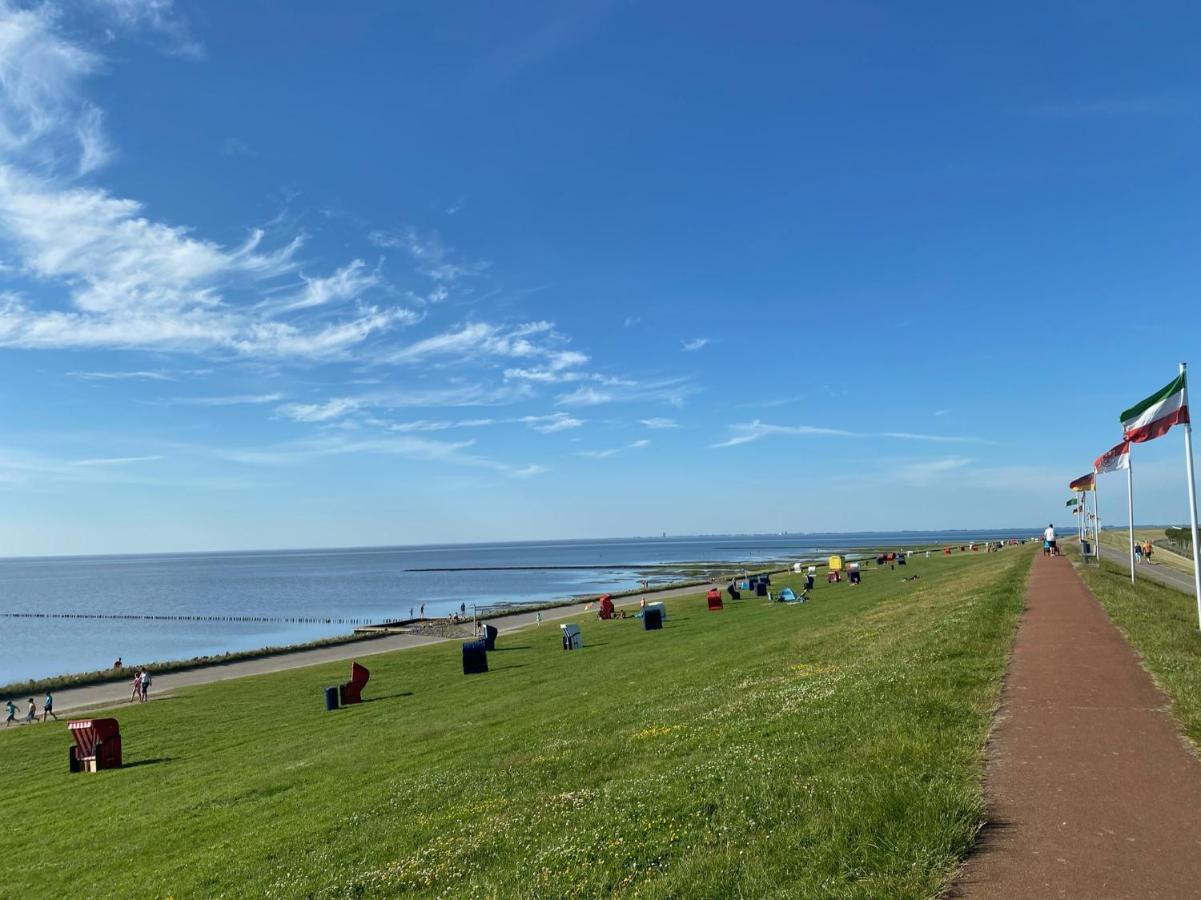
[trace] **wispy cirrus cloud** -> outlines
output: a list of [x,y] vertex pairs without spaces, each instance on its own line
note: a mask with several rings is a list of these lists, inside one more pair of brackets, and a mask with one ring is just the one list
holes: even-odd
[[630,450],[645,448],[651,443],[649,439],[641,439],[619,447],[597,450],[589,450],[581,451],[577,454],[587,458],[598,459],[603,459],[612,457]]
[[290,403],[279,407],[277,411],[280,415],[298,422],[309,423],[322,423],[341,418],[361,408],[365,404],[362,398],[346,397],[331,399],[323,403],[316,404],[310,403]]
[[[82,95],[82,84],[106,63],[62,26],[60,10],[48,3],[26,7],[0,0],[0,213],[0,239],[23,274],[41,283],[37,302],[11,290],[0,297],[0,346],[34,349],[124,348],[197,352],[219,351],[249,356],[329,358],[417,318],[411,310],[360,303],[351,313],[298,319],[288,314],[348,293],[347,282],[360,290],[367,276],[358,260],[324,278],[301,278],[296,307],[266,310],[252,302],[269,288],[284,288],[296,277],[302,235],[271,239],[262,229],[250,229],[241,245],[227,246],[195,235],[190,228],[154,220],[139,202],[75,182],[78,174],[97,171],[113,153],[104,129],[104,112]],[[170,0],[94,0],[116,27],[182,35]]]
[[177,397],[166,401],[169,405],[184,406],[213,407],[220,407],[240,405],[263,405],[277,402],[283,399],[283,394],[277,392],[262,394],[247,394],[197,397]]
[[552,414],[537,416],[533,415],[522,417],[519,421],[527,425],[532,429],[543,434],[548,434],[578,428],[585,424],[584,421],[564,413],[552,413]]
[[406,251],[416,265],[419,272],[436,283],[448,286],[456,284],[464,279],[483,274],[491,267],[488,261],[464,261],[456,259],[455,255],[436,232],[422,232],[410,225],[396,231],[376,230],[369,233],[368,240],[379,248],[398,248]]
[[178,14],[173,0],[88,0],[92,5],[99,8],[115,19],[118,24],[127,29],[143,29],[158,33],[166,40],[165,50],[172,54],[199,59],[204,55],[203,45],[191,37],[186,21]]
[[641,424],[648,428],[655,429],[673,429],[679,427],[677,422],[673,419],[661,417],[653,417],[640,420]]
[[121,466],[147,462],[159,461],[165,458],[160,455],[148,455],[146,456],[120,457],[92,458],[75,460],[70,463],[76,466]]
[[746,444],[771,436],[822,436],[856,438],[880,438],[937,443],[972,444],[991,444],[995,442],[975,437],[925,434],[906,432],[859,432],[841,429],[807,425],[776,425],[762,422],[756,418],[753,422],[730,425],[733,435],[725,441],[711,445],[715,448],[724,448]]
[[700,337],[681,341],[681,348],[683,352],[694,352],[701,349],[710,343],[710,339],[706,337]]
[[135,380],[158,381],[176,381],[176,373],[163,370],[134,370],[132,371],[91,372],[74,371],[66,374],[71,377],[89,381],[118,381]]
[[374,455],[395,456],[421,461],[491,470],[512,478],[527,478],[546,472],[545,467],[535,464],[512,464],[469,451],[475,441],[448,442],[407,436],[360,438],[353,439],[338,435],[255,448],[219,448],[212,452],[229,461],[249,465],[298,465],[324,457],[352,455]]
[[688,397],[696,393],[698,389],[688,378],[678,377],[642,381],[627,378],[598,380],[599,388],[586,384],[572,391],[559,395],[555,401],[557,406],[593,406],[621,402],[649,402],[666,403],[678,407],[683,406]]

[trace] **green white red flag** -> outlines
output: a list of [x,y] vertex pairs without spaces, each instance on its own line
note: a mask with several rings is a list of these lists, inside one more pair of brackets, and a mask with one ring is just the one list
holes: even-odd
[[1094,471],[1097,474],[1129,469],[1129,441],[1123,441],[1095,460]]
[[1154,394],[1122,413],[1121,420],[1126,440],[1130,442],[1144,442],[1163,436],[1173,425],[1189,423],[1189,415],[1187,403],[1186,375],[1182,372],[1176,379]]

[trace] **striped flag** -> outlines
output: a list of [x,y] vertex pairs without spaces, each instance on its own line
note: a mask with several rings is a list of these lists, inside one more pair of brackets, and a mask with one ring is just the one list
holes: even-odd
[[1190,423],[1186,397],[1186,377],[1183,371],[1178,377],[1159,391],[1124,412],[1120,416],[1126,440],[1132,442],[1144,442],[1163,436],[1173,425]]
[[1093,472],[1074,480],[1069,485],[1069,489],[1073,491],[1092,491],[1095,487],[1095,477]]
[[1097,474],[1129,469],[1129,457],[1130,441],[1123,441],[1096,459],[1093,470]]

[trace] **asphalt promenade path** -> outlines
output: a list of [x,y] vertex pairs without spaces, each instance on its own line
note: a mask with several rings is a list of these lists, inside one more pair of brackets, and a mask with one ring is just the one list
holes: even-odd
[[968,861],[953,895],[972,898],[1065,897],[1098,898],[1194,898],[1201,895],[1201,763],[1182,737],[1168,711],[1168,702],[1065,557],[1036,558],[1002,697],[1002,711],[991,741],[987,791],[991,811],[977,851]]
[[[1145,578],[1192,595],[1195,589],[1194,582],[1191,572],[1186,572],[1153,562],[1151,563],[1136,563],[1136,578]],[[1101,545],[1100,550],[1103,558],[1120,566],[1128,572],[1130,567],[1129,556],[1114,548]]]
[[[151,702],[180,688],[337,661],[362,660],[372,655],[448,641],[462,641],[462,637],[442,637],[399,634],[344,644],[303,650],[254,659],[202,666],[196,668],[154,675],[150,691]],[[62,690],[54,693],[54,708],[57,713],[105,708],[129,702],[133,673],[131,669],[129,680]],[[617,608],[636,606],[643,597],[649,602],[706,592],[710,585],[693,586],[654,591],[615,600]],[[501,634],[536,625],[536,610],[487,619]],[[541,610],[543,624],[588,613],[585,602]]]

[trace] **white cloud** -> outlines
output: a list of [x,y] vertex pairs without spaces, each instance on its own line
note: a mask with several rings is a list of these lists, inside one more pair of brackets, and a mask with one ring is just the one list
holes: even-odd
[[357,410],[364,405],[361,398],[344,397],[342,398],[332,398],[324,403],[318,404],[308,404],[294,403],[286,404],[278,408],[277,413],[299,422],[312,423],[328,422],[345,416]]
[[643,448],[647,446],[651,443],[648,439],[641,439],[620,447],[601,450],[596,450],[580,451],[578,455],[589,458],[598,459],[608,458],[629,450]]
[[674,420],[669,418],[655,417],[640,420],[641,424],[652,429],[673,429],[678,427],[678,423]]
[[487,418],[479,418],[475,419],[447,420],[420,420],[396,423],[383,423],[388,430],[399,433],[430,432],[464,428],[474,428],[490,426],[496,424],[498,420]]
[[[37,305],[11,292],[0,298],[0,345],[24,348],[113,348],[201,351],[224,350],[247,355],[333,357],[398,324],[416,321],[412,311],[363,306],[335,321],[290,321],[250,303],[269,284],[294,272],[301,238],[284,239],[267,251],[263,231],[251,231],[242,246],[227,247],[193,235],[188,228],[153,220],[140,203],[73,182],[77,174],[93,172],[114,153],[104,132],[104,112],[80,95],[81,83],[104,65],[101,57],[65,35],[58,8],[48,4],[24,8],[0,1],[0,160],[0,239],[23,273],[42,282]],[[169,0],[93,0],[121,28],[148,28],[184,40],[185,34]],[[357,259],[327,279],[306,279],[295,309],[356,296],[375,279]]]
[[935,410],[932,414],[935,417],[942,417],[948,414],[950,410],[944,409]]
[[186,23],[176,13],[173,0],[89,0],[92,4],[108,13],[118,24],[127,29],[144,29],[157,32],[167,39],[167,50],[177,55],[195,58],[202,58],[204,51],[202,45],[190,37]]
[[370,288],[380,284],[379,274],[367,270],[365,262],[360,259],[355,259],[326,278],[300,276],[304,284],[303,290],[289,298],[276,308],[277,313],[322,306],[331,302],[343,302],[355,299]]
[[277,393],[262,394],[234,395],[185,398],[174,398],[169,402],[173,405],[208,407],[220,407],[238,405],[259,405],[277,402],[283,398],[283,394]]
[[706,337],[700,337],[688,340],[683,340],[681,343],[682,350],[685,352],[693,352],[701,349],[710,343],[710,339]]
[[436,283],[447,285],[452,285],[468,277],[482,274],[491,266],[487,261],[467,262],[452,262],[452,252],[435,232],[423,233],[412,227],[406,227],[398,231],[374,230],[368,236],[368,240],[376,246],[384,248],[397,248],[405,250],[416,264],[419,272]]
[[139,380],[162,381],[175,381],[175,374],[161,370],[140,370],[136,371],[88,372],[68,372],[69,376],[85,380]]
[[[264,234],[253,231],[242,246],[230,249],[193,237],[184,229],[150,221],[136,202],[113,198],[100,190],[77,188],[59,189],[0,165],[0,232],[10,237],[29,273],[60,284],[68,291],[73,310],[36,311],[12,294],[0,301],[0,345],[28,348],[109,347],[203,351],[223,348],[247,355],[333,357],[396,324],[416,321],[410,310],[360,307],[351,317],[329,323],[303,326],[226,303],[222,289],[246,289],[292,271],[299,239],[271,251],[259,250]],[[347,278],[323,285],[321,291],[337,290]],[[356,283],[362,279],[351,270],[348,281]]]
[[481,360],[491,357],[536,360],[544,364],[542,369],[508,369],[505,375],[520,380],[553,380],[556,373],[588,361],[586,354],[559,349],[565,338],[556,332],[552,323],[545,321],[534,321],[512,326],[506,326],[483,322],[468,323],[455,329],[420,340],[384,355],[382,361],[395,364],[410,364],[443,357],[451,357]]
[[537,416],[525,416],[519,420],[534,430],[545,434],[578,428],[583,425],[584,421],[564,413],[554,413],[549,415]]
[[318,458],[339,455],[393,455],[416,460],[487,469],[514,478],[528,478],[545,472],[546,468],[535,464],[512,464],[466,451],[474,445],[473,441],[446,442],[406,436],[358,439],[351,439],[341,435],[332,436],[257,449],[222,449],[215,451],[221,458],[244,464],[270,466],[302,463]]
[[572,392],[559,396],[556,401],[557,405],[580,406],[598,405],[614,401],[614,394],[600,391],[586,385]]
[[134,464],[142,462],[160,461],[165,457],[158,455],[151,455],[147,456],[125,457],[96,458],[76,460],[70,464],[78,466],[117,466]]
[[750,423],[735,424],[728,427],[736,433],[727,440],[711,446],[718,448],[730,447],[753,442],[768,436],[827,436],[861,438],[888,438],[901,440],[940,443],[973,444],[990,444],[994,442],[974,437],[935,435],[905,432],[885,432],[867,433],[807,425],[784,426],[764,423],[757,419]]
[[640,316],[627,316],[623,322],[623,328],[629,328],[641,323],[642,319]]

